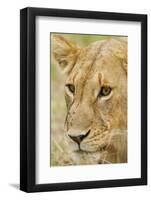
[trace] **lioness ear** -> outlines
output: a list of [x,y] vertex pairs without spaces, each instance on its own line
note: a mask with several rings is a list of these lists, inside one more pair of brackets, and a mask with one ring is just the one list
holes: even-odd
[[128,46],[127,48],[128,42],[127,41],[127,37],[122,37],[124,38],[120,38],[120,42],[118,46],[117,47],[116,51],[115,52],[117,57],[121,60],[122,66],[122,67],[127,74],[127,68],[128,58],[127,54],[128,54],[127,50],[128,52]]
[[68,74],[72,69],[76,61],[79,50],[75,45],[68,41],[62,36],[56,35],[54,35],[52,39],[52,49],[54,57],[59,66],[63,69],[64,72]]
[[125,69],[125,71],[127,75],[127,57],[124,59],[123,60],[122,64],[124,71]]
[[127,37],[122,37],[122,39],[121,39],[123,42],[123,51],[122,62],[122,66],[126,73],[127,73],[128,66],[127,68],[128,64],[128,44]]

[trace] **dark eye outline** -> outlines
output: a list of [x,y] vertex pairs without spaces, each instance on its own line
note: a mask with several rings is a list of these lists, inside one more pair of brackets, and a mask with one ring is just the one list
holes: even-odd
[[64,66],[63,67],[67,65],[68,64],[66,60],[59,60],[58,62],[60,66]]
[[[110,86],[103,86],[100,91],[98,95],[98,97],[102,97],[107,96],[111,93],[112,89]],[[108,91],[105,91],[106,90]]]
[[67,84],[65,85],[72,94],[75,94],[75,86],[72,84]]

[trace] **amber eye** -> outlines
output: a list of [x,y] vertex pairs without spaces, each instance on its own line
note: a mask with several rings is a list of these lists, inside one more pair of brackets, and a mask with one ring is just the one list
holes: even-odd
[[111,87],[107,86],[103,86],[101,89],[101,90],[98,96],[100,97],[104,96],[108,96],[111,92]]
[[65,86],[67,87],[69,91],[73,94],[75,93],[75,86],[71,84],[66,84]]
[[59,60],[58,62],[60,66],[64,67],[68,64],[66,60]]

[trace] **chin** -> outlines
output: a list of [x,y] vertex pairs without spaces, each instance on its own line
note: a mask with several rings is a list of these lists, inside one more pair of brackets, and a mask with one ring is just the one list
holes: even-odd
[[72,158],[76,165],[88,165],[95,164],[99,164],[99,162],[101,158],[101,153],[99,152],[89,152],[83,151],[79,150],[81,151],[72,151]]
[[68,141],[68,146],[70,150],[71,157],[74,163],[74,165],[86,165],[99,164],[101,159],[101,152],[91,148],[86,149],[86,146],[85,145],[81,145],[79,150],[79,146],[77,144],[70,141]]

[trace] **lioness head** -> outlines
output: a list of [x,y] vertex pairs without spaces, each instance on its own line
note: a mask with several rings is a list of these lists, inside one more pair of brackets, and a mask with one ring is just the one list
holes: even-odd
[[[55,35],[53,38],[53,53],[55,59],[66,75],[65,90],[65,98],[67,106],[67,113],[65,121],[65,127],[67,139],[71,149],[76,155],[77,163],[99,163],[101,159],[101,155],[100,152],[111,152],[111,153],[119,151],[116,145],[115,139],[122,135],[127,129],[127,43],[126,39],[119,38],[117,39],[108,39],[95,42],[84,48],[78,47],[74,44],[68,41],[63,37],[59,35]],[[126,162],[126,156],[123,158],[119,158],[118,162]],[[124,148],[124,153],[127,153],[125,147]],[[125,145],[121,141],[121,146]]]

